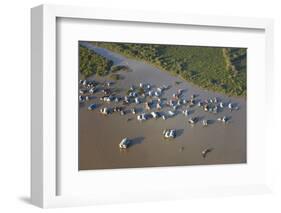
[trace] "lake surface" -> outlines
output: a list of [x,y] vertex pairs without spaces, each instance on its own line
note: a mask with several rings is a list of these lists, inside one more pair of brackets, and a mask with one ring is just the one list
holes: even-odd
[[[186,107],[179,108],[176,116],[164,120],[161,118],[155,119],[151,119],[141,122],[137,120],[136,116],[131,113],[121,116],[119,112],[106,116],[102,115],[98,110],[102,107],[107,107],[120,106],[122,103],[103,103],[98,99],[103,95],[99,93],[94,94],[95,98],[79,106],[79,170],[104,169],[167,166],[196,165],[246,163],[246,97],[229,97],[225,95],[202,89],[179,78],[157,68],[149,64],[136,60],[129,59],[119,54],[110,51],[106,49],[97,47],[88,42],[79,42],[83,46],[93,50],[111,60],[116,64],[121,64],[129,66],[132,70],[131,72],[120,72],[122,79],[115,82],[114,87],[120,90],[119,94],[124,96],[126,92],[131,85],[139,85],[141,82],[150,84],[155,87],[159,87],[163,85],[169,85],[172,87],[166,91],[162,97],[168,99],[180,89],[184,89],[183,98],[190,99],[191,94],[196,94],[196,100],[203,100],[212,97],[216,97],[226,103],[231,102],[239,106],[239,110],[234,110],[231,112],[226,108],[217,114],[203,111],[201,107],[195,106],[190,109],[192,117],[196,116],[200,119],[193,127],[188,122],[188,118],[181,113]],[[165,140],[162,134],[163,130],[168,128],[177,130],[177,137],[172,140]],[[120,150],[118,145],[125,136],[133,141],[132,146],[125,150]],[[140,112],[144,111],[144,103],[138,105],[131,104],[125,108],[128,110],[135,108]],[[217,121],[217,117],[227,116],[231,118],[228,124],[224,124]],[[87,108],[91,103],[97,103],[100,107],[93,111],[88,111]],[[201,152],[208,147],[213,150],[203,159]],[[101,82],[110,79],[107,77],[103,78],[101,77],[93,76],[88,79],[94,79]],[[202,119],[208,119],[212,123],[205,128],[202,124]],[[159,112],[166,112],[172,108],[165,107]],[[182,83],[176,85],[177,81]],[[152,111],[159,111],[153,108]]]

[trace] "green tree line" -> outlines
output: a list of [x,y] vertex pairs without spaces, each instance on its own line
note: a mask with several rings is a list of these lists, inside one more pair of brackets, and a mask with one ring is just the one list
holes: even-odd
[[108,74],[113,64],[113,61],[109,60],[102,56],[87,48],[82,46],[83,45],[79,45],[79,70],[80,72],[85,78],[91,76],[91,75],[96,74],[100,76],[104,76]]
[[216,91],[229,95],[238,96],[246,96],[246,48],[233,48],[211,47],[188,46],[178,45],[141,44],[125,43],[97,42],[93,42],[94,44],[122,54],[128,57],[142,60],[150,63],[175,75],[177,75],[186,80],[202,87],[206,89],[210,89]]

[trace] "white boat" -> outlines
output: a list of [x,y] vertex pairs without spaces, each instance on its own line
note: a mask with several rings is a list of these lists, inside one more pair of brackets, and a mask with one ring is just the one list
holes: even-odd
[[157,90],[160,94],[161,92],[162,94],[163,88],[158,87]]
[[137,97],[137,93],[135,92],[130,92],[129,95],[129,97]]
[[168,139],[171,138],[175,138],[176,136],[176,130],[174,129],[165,129],[163,132],[164,138]]
[[109,113],[109,109],[105,107],[101,109],[100,110],[101,114],[106,115],[110,114]]
[[119,112],[124,109],[121,107],[117,107],[119,106],[113,108],[113,112]]
[[190,118],[188,121],[189,123],[193,125],[194,124],[197,122],[197,118],[195,116],[194,118]]
[[177,95],[181,95],[183,91],[183,89],[178,89],[177,93],[179,94]]
[[173,110],[177,110],[179,106],[177,105],[175,105],[171,108],[173,108]]
[[129,97],[128,96],[124,96],[124,101],[128,103],[129,103]]
[[124,138],[124,140],[123,138],[119,145],[119,148],[122,149],[127,149],[129,146],[131,142],[128,138]]
[[83,96],[80,95],[79,98],[79,102],[82,103],[84,102],[84,100]]
[[168,104],[171,108],[174,104],[174,101],[173,100],[169,100],[168,103]]
[[135,102],[136,104],[140,104],[140,99],[139,98],[135,98]]
[[170,110],[169,112],[168,110],[168,115],[173,116],[175,116],[175,112]]
[[110,87],[113,83],[114,82],[106,82],[107,87]]
[[169,87],[170,86],[164,85],[161,87],[165,90],[167,90]]
[[91,111],[97,108],[97,105],[96,104],[92,104],[88,106],[88,110]]
[[208,126],[208,120],[203,120],[202,122],[203,126]]
[[94,87],[92,87],[89,91],[90,95],[91,94],[95,93],[97,89]]
[[109,97],[104,97],[104,100],[105,102],[109,102],[113,101],[114,97],[112,96],[107,96]]
[[85,89],[81,89],[80,88],[79,93],[83,95],[83,94],[87,93],[87,90]]
[[209,110],[209,106],[207,105],[204,106],[204,111],[208,112]]
[[225,116],[221,117],[220,116],[217,120],[223,123],[227,123],[228,122],[228,118]]
[[160,116],[158,112],[151,112],[152,117],[156,119],[157,118]]
[[156,92],[153,94],[157,97],[158,97],[162,94],[160,92]]
[[154,91],[149,91],[148,94],[148,96],[153,96],[154,95]]
[[84,80],[82,84],[84,85],[82,86],[86,86],[87,84],[87,80]]
[[218,113],[218,107],[216,105],[213,109],[213,113],[216,114]]
[[228,107],[230,110],[231,112],[233,109],[233,105],[234,104],[230,103],[229,102]]
[[144,113],[141,114],[137,116],[137,120],[142,121],[147,120],[147,115]]
[[182,113],[186,116],[188,116],[189,112],[188,110],[183,110]]
[[206,148],[208,149],[204,149],[201,153],[203,158],[206,158],[207,154],[212,151],[212,148]]

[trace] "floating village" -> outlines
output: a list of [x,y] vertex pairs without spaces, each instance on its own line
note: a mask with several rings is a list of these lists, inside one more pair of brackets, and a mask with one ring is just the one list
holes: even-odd
[[[98,99],[95,95],[99,95],[99,102],[88,104],[87,107],[88,111],[99,111],[100,115],[110,117],[114,113],[120,114],[120,116],[131,113],[137,120],[145,125],[145,122],[150,119],[161,119],[165,122],[170,119],[176,116],[184,116],[186,119],[186,125],[190,125],[192,127],[195,125],[200,125],[206,128],[214,122],[206,118],[201,120],[199,117],[192,115],[195,110],[202,111],[217,115],[217,118],[215,122],[221,123],[221,125],[229,125],[231,122],[230,117],[224,115],[224,111],[227,110],[230,112],[239,110],[239,106],[231,101],[225,102],[216,97],[211,97],[202,101],[199,96],[195,94],[191,94],[189,99],[183,98],[183,94],[187,91],[180,89],[169,98],[163,98],[165,92],[172,87],[169,85],[164,85],[158,86],[143,82],[139,83],[139,85],[131,85],[127,90],[126,95],[122,96],[115,92],[114,86],[115,82],[113,81],[108,81],[100,82],[93,80],[80,80],[79,85],[79,104],[87,104],[92,99]],[[163,129],[163,131],[155,134],[162,134],[165,141],[174,141],[177,137],[177,129]],[[131,139],[125,136],[121,142],[116,143],[120,149],[125,149],[129,148],[132,142]],[[207,153],[211,151],[211,146],[201,151],[202,157],[206,157]],[[137,111],[136,106],[140,106]]]
[[[79,124],[79,170],[125,168],[134,168],[189,165],[204,165],[245,163],[247,146],[246,140],[247,118],[247,107],[245,81],[246,67],[241,67],[245,58],[245,50],[220,48],[179,46],[131,44],[79,41],[79,76],[78,80]],[[230,61],[224,57],[231,54],[231,62],[236,66],[226,67]],[[193,79],[189,80],[183,76],[187,73]]]

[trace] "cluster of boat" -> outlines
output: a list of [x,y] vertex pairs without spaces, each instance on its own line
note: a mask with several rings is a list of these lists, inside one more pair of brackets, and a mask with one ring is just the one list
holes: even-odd
[[[165,85],[157,88],[147,83],[140,83],[138,86],[132,85],[124,96],[117,95],[112,86],[115,83],[111,81],[100,83],[93,80],[80,80],[79,99],[79,103],[85,103],[92,99],[95,93],[101,93],[100,102],[105,103],[114,103],[118,105],[113,107],[105,106],[101,107],[99,110],[102,115],[109,115],[115,113],[120,113],[121,116],[131,113],[136,116],[137,120],[142,122],[151,119],[157,119],[161,118],[164,120],[175,116],[181,111],[183,115],[187,117],[187,123],[193,126],[200,121],[200,118],[195,116],[191,116],[193,110],[189,109],[196,106],[206,112],[217,114],[227,108],[231,112],[234,110],[239,110],[238,106],[230,102],[226,103],[216,97],[209,98],[203,101],[197,98],[196,94],[192,94],[189,99],[183,97],[184,89],[178,89],[176,93],[174,93],[170,99],[164,98],[163,95],[170,87]],[[176,129],[165,129],[162,134],[164,138],[169,139],[176,138]],[[126,149],[131,142],[128,138],[124,138],[118,146],[122,149]],[[223,116],[217,118],[217,121],[226,124],[230,121],[230,117]],[[100,107],[98,103],[92,103],[88,105],[88,111],[93,111]],[[212,121],[207,119],[202,119],[202,126],[207,127]],[[144,105],[139,112],[135,107],[142,104]],[[168,108],[168,110],[164,112],[164,108]],[[135,106],[128,108],[133,105]]]

